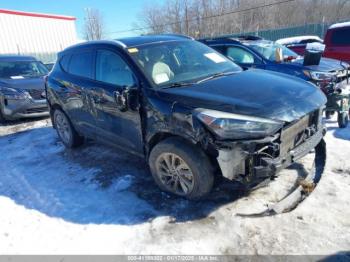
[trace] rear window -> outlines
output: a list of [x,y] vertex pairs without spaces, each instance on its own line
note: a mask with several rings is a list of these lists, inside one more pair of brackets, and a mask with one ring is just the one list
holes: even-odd
[[71,74],[87,78],[93,79],[93,72],[92,68],[93,62],[93,53],[91,52],[84,52],[82,53],[76,53],[71,56],[69,64],[68,71]]
[[350,27],[348,28],[341,28],[334,30],[333,31],[331,35],[331,43],[335,45],[350,45]]

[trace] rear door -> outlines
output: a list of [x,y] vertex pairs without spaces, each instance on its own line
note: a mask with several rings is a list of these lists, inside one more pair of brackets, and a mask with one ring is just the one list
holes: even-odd
[[338,60],[350,62],[350,27],[342,27],[340,28],[330,29],[327,34],[326,38],[326,42],[325,57],[333,58]]
[[123,112],[118,109],[115,97],[116,92],[122,93],[129,87],[138,93],[136,79],[131,68],[122,55],[113,49],[98,49],[96,52],[96,70],[95,68],[96,79],[94,91],[94,101],[97,114],[97,128],[98,138],[105,142],[119,146],[138,154],[143,154],[143,148],[140,113],[137,109],[129,109]]
[[76,51],[71,54],[67,54],[62,57],[60,61],[60,65],[65,72],[64,77],[59,77],[57,83],[58,86],[56,92],[60,97],[64,111],[66,112],[76,128],[85,135],[93,138],[95,134],[95,119],[96,115],[93,109],[90,92],[94,86],[94,54],[92,49],[84,49],[84,50]]

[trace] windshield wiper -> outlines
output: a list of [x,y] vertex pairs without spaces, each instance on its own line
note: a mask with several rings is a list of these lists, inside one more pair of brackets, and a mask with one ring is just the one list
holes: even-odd
[[220,77],[230,75],[235,73],[237,72],[231,71],[229,72],[224,72],[216,73],[200,80],[195,83],[197,84],[208,81],[209,80],[210,80]]
[[174,82],[176,83],[172,83],[164,87],[163,88],[163,89],[172,88],[180,87],[189,86],[197,83],[187,82]]

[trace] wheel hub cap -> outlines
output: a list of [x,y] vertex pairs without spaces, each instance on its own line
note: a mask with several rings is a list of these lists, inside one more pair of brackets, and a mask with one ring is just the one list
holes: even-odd
[[161,181],[166,188],[170,191],[176,194],[181,195],[185,195],[189,194],[192,190],[194,185],[194,179],[193,174],[191,170],[187,164],[182,158],[175,154],[171,153],[162,153],[158,158],[156,163],[157,173]]

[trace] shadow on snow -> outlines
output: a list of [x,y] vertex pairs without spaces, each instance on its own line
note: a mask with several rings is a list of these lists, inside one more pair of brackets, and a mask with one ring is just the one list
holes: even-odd
[[89,142],[81,148],[73,150],[67,150],[58,140],[55,131],[49,126],[0,137],[0,149],[1,155],[0,170],[2,170],[0,178],[0,195],[8,197],[17,203],[29,209],[33,209],[52,217],[58,217],[70,222],[82,224],[122,224],[127,225],[143,223],[160,216],[173,216],[177,222],[206,218],[211,212],[224,205],[230,203],[247,194],[245,190],[237,183],[223,181],[214,187],[213,191],[205,200],[196,202],[187,200],[164,193],[155,184],[144,160],[129,154]]

